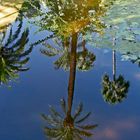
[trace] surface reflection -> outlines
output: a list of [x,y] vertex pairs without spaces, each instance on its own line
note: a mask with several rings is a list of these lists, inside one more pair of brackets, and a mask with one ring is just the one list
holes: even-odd
[[27,29],[24,31],[22,31],[22,24],[23,26],[22,16],[17,23],[18,23],[17,28],[18,29],[14,30],[12,24],[9,32],[4,31],[1,33],[0,34],[1,35],[0,40],[0,77],[0,84],[7,84],[10,82],[8,81],[14,80],[18,78],[18,73],[22,71],[27,71],[28,69],[29,68],[25,68],[24,65],[27,64],[30,58],[29,59],[29,54],[30,54],[33,48],[33,47],[26,49],[25,46],[28,43],[29,39],[29,29]]
[[[42,45],[46,47],[41,49],[41,53],[49,57],[56,56],[60,57],[54,62],[54,64],[56,69],[63,68],[65,70],[69,70],[70,68],[70,62],[71,52],[70,54],[71,48],[71,39],[70,37],[66,39],[62,39],[62,41],[59,37],[59,41],[57,38],[52,39],[54,40],[52,45],[47,41],[45,41]],[[93,66],[94,60],[95,62],[96,57],[93,52],[88,50],[86,47],[86,42],[83,38],[82,41],[77,43],[76,46],[77,50],[76,53],[76,57],[77,65],[76,63],[77,70],[84,71],[90,70]],[[78,40],[78,35],[76,38],[77,42]],[[72,38],[74,37],[73,35]]]
[[113,80],[110,80],[109,75],[105,74],[103,77],[102,82],[103,90],[102,88],[102,93],[105,100],[106,101],[109,103],[114,104],[116,104],[123,101],[123,99],[127,97],[127,95],[130,83],[129,85],[129,81],[126,81],[122,75],[119,75],[117,79],[116,76],[116,51],[114,50],[112,54],[113,56],[113,75],[112,73],[113,77]]
[[[87,44],[86,35],[88,34],[92,34],[92,32],[95,32],[99,34],[102,34],[105,27],[105,25],[100,18],[103,17],[108,7],[114,3],[108,2],[104,2],[100,0],[87,0],[80,2],[82,1],[64,1],[58,0],[57,2],[53,1],[40,1],[40,6],[36,6],[30,0],[29,3],[33,8],[37,10],[39,18],[32,21],[33,26],[34,25],[38,25],[36,26],[39,27],[39,31],[47,30],[52,34],[48,36],[42,40],[40,40],[32,44],[32,46],[35,46],[42,43],[46,48],[41,50],[42,53],[48,56],[53,56],[60,55],[60,57],[54,63],[56,68],[62,68],[65,70],[69,70],[70,60],[70,47],[74,44],[77,49],[76,56],[77,65],[77,69],[84,71],[91,69],[96,58],[96,56],[86,48],[86,42]],[[50,38],[52,42],[50,44]],[[38,15],[35,12],[36,16]]]
[[75,34],[73,34],[71,40],[69,65],[68,65],[70,68],[69,76],[68,89],[68,97],[67,104],[64,99],[61,101],[62,109],[63,109],[65,114],[64,117],[63,117],[53,109],[54,110],[50,109],[52,113],[52,115],[50,116],[43,115],[43,118],[53,127],[45,127],[45,132],[47,135],[47,136],[58,139],[67,140],[78,140],[82,139],[83,136],[90,137],[92,136],[92,133],[88,131],[93,129],[98,125],[80,125],[80,123],[81,123],[87,119],[90,115],[90,113],[86,114],[84,117],[80,118],[81,113],[83,109],[83,105],[81,103],[79,106],[76,111],[74,115],[72,117],[72,109],[74,93],[75,80],[76,74],[77,55],[77,33]]
[[[51,116],[45,115],[43,113],[42,117],[48,122],[49,126],[45,128],[45,133],[48,137],[58,139],[70,140],[75,139],[81,139],[85,136],[89,137],[93,134],[84,130],[89,130],[96,127],[98,125],[93,125],[77,126],[77,123],[80,123],[86,119],[90,114],[85,115],[82,119],[77,121],[76,119],[81,113],[82,109],[82,105],[79,106],[76,114],[72,117],[72,108],[74,93],[75,81],[76,73],[76,69],[79,70],[86,71],[92,68],[96,57],[93,52],[88,51],[86,47],[86,37],[88,34],[97,33],[102,35],[104,28],[106,28],[105,24],[103,23],[101,19],[105,14],[107,10],[113,3],[105,4],[99,0],[93,1],[86,1],[82,2],[78,1],[47,1],[42,1],[40,8],[43,9],[37,9],[40,7],[37,7],[30,2],[31,6],[36,8],[40,16],[39,20],[36,19],[31,23],[38,26],[40,31],[46,30],[51,32],[51,35],[42,40],[39,40],[31,45],[34,46],[40,44],[44,45],[45,47],[43,50],[42,48],[40,52],[50,57],[55,56],[61,56],[54,62],[55,68],[62,68],[65,70],[69,70],[68,95],[67,104],[64,99],[61,101],[62,105],[65,115],[63,116],[54,109],[50,107]],[[116,79],[116,52],[114,48],[113,53],[113,80],[111,80],[107,74],[103,76],[102,83],[103,88],[102,93],[104,98],[107,102],[112,104],[116,104],[122,101],[126,97],[128,90],[129,86],[129,82],[125,80],[123,76],[119,75]],[[113,35],[113,46],[115,46],[116,39]]]
[[[35,119],[32,113],[32,109],[39,117],[40,108],[44,110],[43,105],[41,101],[44,97],[44,102],[46,102],[47,98],[52,98],[54,105],[55,96],[47,93],[52,93],[50,89],[54,89],[54,93],[60,93],[61,90],[57,91],[57,86],[54,82],[49,88],[49,75],[54,75],[50,79],[59,80],[55,76],[52,69],[51,68],[46,72],[45,66],[51,61],[47,62],[47,57],[53,57],[55,69],[62,69],[70,73],[67,86],[67,92],[65,99],[61,99],[60,103],[62,110],[60,112],[51,106],[50,108],[50,115],[43,114],[41,115],[46,124],[44,131],[48,139],[65,140],[73,140],[92,139],[93,133],[95,130],[95,137],[97,133],[100,140],[104,137],[114,139],[120,138],[116,132],[129,128],[133,129],[133,121],[126,119],[128,121],[120,121],[120,118],[115,122],[116,128],[113,125],[114,120],[109,120],[118,113],[121,116],[126,111],[122,110],[113,115],[114,111],[118,106],[111,106],[114,110],[108,111],[109,109],[106,104],[102,103],[99,98],[103,96],[105,101],[110,104],[117,104],[122,102],[127,96],[130,86],[128,71],[125,70],[117,75],[116,68],[122,68],[117,65],[116,53],[121,54],[122,60],[129,60],[140,65],[140,50],[139,43],[140,39],[139,26],[139,19],[135,12],[132,8],[133,17],[129,17],[128,13],[125,10],[132,4],[132,0],[130,0],[125,3],[118,0],[48,0],[37,0],[33,1],[29,0],[24,1],[15,1],[15,5],[19,3],[20,7],[16,7],[16,16],[18,12],[20,13],[18,18],[16,17],[8,21],[8,24],[13,22],[14,19],[16,24],[11,24],[6,32],[5,26],[7,23],[3,23],[0,35],[0,85],[4,84],[8,85],[10,81],[13,81],[17,79],[20,72],[28,70],[27,65],[29,61],[31,53],[33,49],[41,46],[41,54],[48,56],[43,60],[40,55],[36,54],[34,56],[35,60],[39,59],[42,64],[35,62],[34,66],[36,66],[35,74],[33,70],[30,74],[34,73],[35,80],[27,81],[28,90],[22,89],[23,92],[35,92],[35,94],[30,93],[29,95],[19,95],[28,101],[26,105],[22,98],[21,100],[12,96],[11,97],[15,98],[19,105],[21,101],[21,107],[26,106],[24,112],[26,113],[28,106],[31,117],[28,122]],[[98,114],[95,118],[102,118],[102,124],[105,125],[111,123],[109,127],[105,127],[103,132],[96,132],[97,124],[88,120],[92,112],[86,113],[86,109],[83,109],[83,105],[81,102],[75,110],[74,105],[74,95],[78,96],[78,100],[81,98],[89,102],[88,107],[93,105],[93,98],[97,99],[94,102],[98,104],[96,113]],[[95,77],[90,76],[87,82],[81,84],[78,92],[82,91],[84,88],[92,86],[85,95],[79,94],[81,95],[75,94],[75,87],[76,75],[78,71],[88,71],[95,67]],[[107,61],[111,58],[102,59],[101,64],[97,64],[102,56],[98,54],[96,49],[92,50],[90,46],[96,47],[98,49],[102,48],[102,52],[112,50],[112,78],[110,77],[110,73],[105,73],[106,69],[101,70],[103,64],[108,63],[107,65],[110,69],[110,65]],[[115,17],[116,13],[112,10],[120,8],[121,6],[123,13],[118,16],[122,17]],[[131,116],[139,105],[135,104],[135,110],[129,110],[129,114],[127,111],[124,117],[127,115]],[[13,7],[13,4],[9,4],[8,0],[4,2],[2,1],[3,6]],[[120,108],[126,107],[129,108],[132,104],[126,104]],[[101,106],[106,112],[98,110]],[[134,75],[139,79],[139,72]],[[97,94],[91,96],[92,90]],[[136,87],[138,87],[138,83],[134,82]],[[43,88],[45,94],[41,94]],[[4,10],[0,10],[0,11],[3,15]],[[127,21],[121,23],[125,18]],[[128,20],[132,18],[132,23]],[[39,36],[43,34],[43,39]],[[101,82],[102,87],[98,87]],[[99,89],[102,88],[101,95]],[[30,97],[32,101],[26,99]],[[122,75],[123,72],[128,75]],[[135,94],[134,98],[139,96]],[[118,122],[122,122],[121,123],[117,126]],[[30,25],[25,29],[24,27]],[[47,80],[45,82],[45,75]],[[29,86],[31,84],[34,88]],[[63,85],[64,90],[66,86]],[[123,5],[119,5],[120,2]],[[26,25],[23,25],[24,21]],[[89,123],[85,123],[86,120]],[[115,128],[113,131],[112,127]],[[19,93],[18,88],[17,93]]]
[[[42,118],[47,122],[48,126],[45,127],[44,130],[45,133],[48,138],[55,138],[56,140],[60,139],[65,140],[80,140],[84,138],[82,137],[90,137],[94,134],[91,132],[90,131],[96,128],[98,126],[95,124],[85,124],[85,122],[89,117],[91,114],[90,112],[86,114],[84,114],[82,113],[83,109],[83,105],[82,103],[80,104],[79,105],[75,111],[75,112],[72,116],[70,112],[69,113],[69,108],[65,100],[63,98],[61,101],[61,105],[63,112],[57,112],[51,105],[50,109],[51,115],[46,115],[42,114]],[[68,96],[68,100],[70,99]]]
[[5,30],[8,25],[15,21],[19,13],[19,9],[21,8],[23,1],[24,0],[13,0],[11,3],[11,0],[1,0],[0,3],[0,31],[1,31]]
[[98,0],[86,0],[82,2],[80,1],[64,1],[58,0],[57,2],[53,1],[41,1],[40,6],[41,4],[41,9],[39,9],[32,3],[30,1],[31,5],[32,6],[37,8],[35,9],[38,9],[38,15],[40,16],[39,21],[37,18],[33,23],[39,27],[40,27],[41,32],[43,30],[47,30],[53,32],[54,35],[60,36],[64,38],[69,37],[69,36],[78,32],[82,32],[83,34],[87,33],[87,31],[93,32],[94,31],[101,33],[102,33],[102,30],[105,26],[100,19],[104,14],[106,10],[105,5],[102,1]]
[[[62,68],[69,71],[68,91],[68,95],[67,104],[64,99],[60,101],[65,115],[63,116],[52,108],[50,109],[51,113],[51,117],[43,114],[43,117],[48,123],[51,127],[45,127],[45,134],[50,138],[60,139],[65,140],[74,140],[83,139],[84,136],[89,137],[93,135],[88,131],[97,127],[97,125],[79,125],[84,121],[90,116],[90,112],[82,117],[80,117],[81,113],[83,109],[83,105],[81,103],[78,107],[74,115],[72,115],[72,109],[74,93],[75,82],[76,72],[76,68],[83,71],[88,70],[92,67],[96,57],[93,53],[88,51],[86,48],[86,42],[84,38],[84,34],[86,33],[86,26],[90,24],[89,13],[87,12],[93,8],[96,13],[99,9],[99,0],[91,6],[88,2],[87,0],[84,6],[80,1],[71,3],[72,1],[63,2],[61,1],[54,2],[49,0],[47,4],[49,11],[46,17],[39,22],[35,22],[40,25],[46,23],[41,29],[49,29],[53,32],[53,36],[49,38],[53,40],[54,46],[47,41],[42,44],[47,48],[40,51],[47,56],[53,56],[60,55],[57,61],[54,62],[56,68]],[[98,20],[96,26],[100,26],[101,24]],[[80,9],[79,15],[75,15]],[[81,42],[79,38],[79,37],[82,37]],[[53,37],[56,36],[56,38]]]

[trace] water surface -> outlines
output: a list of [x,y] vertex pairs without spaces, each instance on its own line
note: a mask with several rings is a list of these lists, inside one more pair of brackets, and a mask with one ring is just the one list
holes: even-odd
[[[125,140],[138,139],[140,136],[139,132],[140,116],[139,106],[140,98],[140,67],[140,23],[139,12],[140,6],[137,0],[127,0],[123,2],[119,0],[113,1],[90,0],[80,1],[73,0],[43,1],[36,0],[34,3],[30,1],[29,2],[23,1],[20,2],[14,1],[12,5],[10,0],[2,0],[0,10],[0,15],[4,14],[1,8],[15,8],[13,4],[18,5],[18,16],[9,17],[13,19],[7,19],[7,12],[5,17],[0,18],[1,22],[5,18],[7,22],[0,26],[0,97],[0,140],[7,140],[11,139],[18,140],[49,140],[56,135],[56,139],[69,140],[87,139],[96,140]],[[62,120],[59,115],[53,112],[48,111],[51,105],[60,113]],[[82,124],[77,123],[80,118],[87,114],[89,113]],[[78,117],[74,120],[75,109],[80,112]],[[61,108],[61,102],[65,108],[64,114]],[[53,118],[47,116],[51,114]],[[80,103],[79,110],[77,108]],[[10,11],[8,14],[11,15]]]

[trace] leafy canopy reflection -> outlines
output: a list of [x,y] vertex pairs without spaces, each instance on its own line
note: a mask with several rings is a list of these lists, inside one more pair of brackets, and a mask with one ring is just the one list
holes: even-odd
[[96,124],[92,125],[93,124],[86,125],[80,124],[86,121],[84,120],[87,120],[91,114],[90,112],[82,116],[81,115],[83,110],[83,106],[82,102],[77,108],[73,116],[70,115],[66,112],[68,112],[67,107],[66,101],[63,98],[61,101],[61,106],[64,115],[62,115],[62,113],[57,112],[51,105],[50,108],[51,115],[42,115],[43,118],[51,127],[46,126],[44,129],[44,131],[47,136],[47,137],[56,139],[57,140],[82,140],[83,137],[91,137],[93,134],[88,130],[91,130],[97,127],[97,125]]
[[23,23],[21,18],[17,23],[18,23],[18,27],[16,31],[13,31],[13,29],[12,25],[11,25],[9,33],[4,31],[1,35],[0,54],[0,84],[8,84],[8,82],[17,78],[18,78],[18,73],[21,71],[27,71],[28,69],[23,66],[29,61],[29,57],[28,56],[31,52],[33,47],[28,48],[26,51],[25,46],[28,42],[29,41],[28,37],[29,33],[29,31],[27,28],[26,30],[22,32],[22,25]]

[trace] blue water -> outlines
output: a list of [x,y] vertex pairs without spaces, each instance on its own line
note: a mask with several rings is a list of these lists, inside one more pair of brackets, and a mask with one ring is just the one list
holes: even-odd
[[[48,113],[48,105],[52,105],[59,109],[59,101],[62,97],[66,98],[67,92],[68,72],[61,70],[55,70],[53,64],[53,59],[44,56],[40,53],[39,48],[35,48],[31,54],[30,69],[29,71],[20,74],[20,78],[17,82],[13,83],[13,87],[9,89],[1,87],[0,110],[0,139],[3,140],[13,139],[16,140],[46,140],[42,130],[45,122],[41,119],[40,114],[43,113]],[[97,57],[95,65],[93,69],[87,72],[77,72],[75,89],[74,106],[76,106],[81,100],[84,105],[85,112],[92,111],[91,121],[99,124],[99,127],[95,130],[95,134],[93,138],[99,140],[105,139],[106,140],[121,140],[128,139],[126,140],[136,139],[140,136],[138,132],[139,132],[140,114],[139,108],[140,96],[139,92],[140,90],[139,81],[140,83],[140,70],[138,66],[129,62],[122,62],[119,53],[117,56],[117,73],[122,74],[129,80],[131,85],[129,90],[128,97],[121,103],[117,105],[108,105],[103,99],[101,93],[101,79],[103,74],[107,73],[111,75],[112,71],[112,63],[111,59],[112,55],[111,51],[106,54],[101,50],[93,49],[93,50]]]
[[[47,124],[41,118],[41,113],[49,114],[48,106],[53,105],[56,109],[60,110],[60,106],[59,102],[61,98],[67,99],[67,89],[68,85],[69,71],[64,71],[63,69],[55,70],[53,63],[57,57],[50,58],[41,54],[40,49],[44,46],[39,45],[35,47],[30,55],[30,60],[27,65],[30,67],[30,71],[19,73],[19,79],[14,82],[10,82],[11,87],[9,88],[4,85],[0,87],[0,140],[43,140],[47,139],[44,134],[43,127]],[[92,140],[137,140],[140,136],[139,129],[140,131],[140,112],[139,108],[140,100],[140,69],[137,64],[133,64],[129,61],[122,61],[120,53],[117,53],[117,75],[122,74],[126,80],[130,81],[130,86],[128,94],[128,97],[121,102],[116,105],[111,105],[104,101],[101,92],[101,81],[104,74],[106,73],[112,76],[112,51],[110,50],[106,51],[102,49],[95,49],[93,46],[89,45],[87,47],[91,49],[96,56],[96,60],[92,69],[86,72],[82,72],[77,70],[74,97],[73,110],[81,101],[84,105],[84,112],[93,112],[89,120],[89,123],[95,123],[99,125],[93,132],[94,136],[90,139]],[[34,41],[45,36],[48,32],[44,32],[37,34],[35,34],[36,27],[32,26],[33,27],[29,26],[30,35],[29,38],[29,42],[27,46]],[[26,21],[23,26],[26,27]]]

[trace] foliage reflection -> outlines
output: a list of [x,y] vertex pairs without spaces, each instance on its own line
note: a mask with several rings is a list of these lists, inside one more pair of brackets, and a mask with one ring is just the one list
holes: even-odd
[[54,138],[58,140],[60,139],[65,140],[79,140],[83,138],[83,136],[90,137],[92,136],[92,133],[88,131],[93,129],[98,125],[80,125],[80,123],[81,123],[87,119],[89,117],[90,113],[86,114],[85,116],[80,119],[79,118],[80,115],[83,109],[83,105],[81,103],[79,106],[74,115],[72,117],[72,109],[74,93],[75,80],[76,74],[77,55],[77,35],[79,34],[75,33],[77,34],[73,34],[71,38],[70,55],[70,60],[69,65],[70,69],[69,73],[68,92],[68,97],[67,104],[64,99],[61,101],[62,107],[64,111],[65,115],[63,116],[62,116],[57,112],[56,112],[54,108],[52,111],[52,108],[50,109],[52,113],[52,115],[50,116],[43,115],[43,118],[53,127],[45,127],[45,133],[46,133],[48,137]]
[[102,83],[103,88],[102,91],[103,96],[106,102],[113,104],[116,104],[123,101],[123,99],[127,97],[127,95],[129,87],[129,81],[126,81],[122,75],[119,75],[117,79],[116,76],[116,51],[113,51],[113,80],[110,80],[109,76],[106,74],[103,76]]
[[3,31],[1,34],[0,41],[1,42],[0,47],[0,84],[8,84],[8,82],[17,78],[18,78],[18,73],[21,71],[26,71],[29,69],[24,67],[24,66],[29,60],[29,56],[28,56],[31,52],[33,47],[31,47],[27,49],[25,49],[25,45],[27,44],[29,40],[28,38],[29,34],[29,30],[27,29],[24,31],[22,31],[22,28],[23,22],[21,17],[17,23],[18,23],[16,31],[13,31],[13,28],[11,24],[10,30],[9,32],[7,31],[8,32]]

